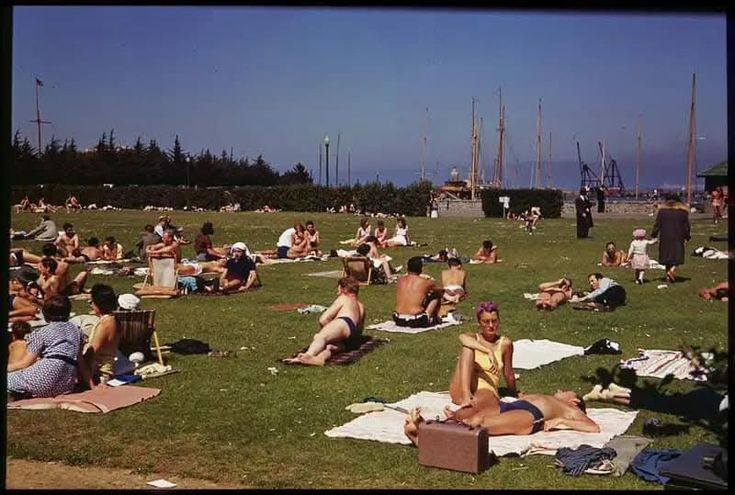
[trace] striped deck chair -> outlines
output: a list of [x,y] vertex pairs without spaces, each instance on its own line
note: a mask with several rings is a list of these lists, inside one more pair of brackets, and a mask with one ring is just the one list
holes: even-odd
[[155,310],[135,310],[133,311],[115,311],[113,314],[119,327],[121,338],[118,348],[125,356],[129,356],[131,353],[139,351],[143,353],[147,361],[153,360],[153,355],[151,345],[153,341],[159,364],[163,365],[163,360],[160,346],[157,334],[155,328]]
[[[149,257],[148,261],[149,269],[141,286],[136,288],[143,290],[149,290],[158,288],[169,289],[177,289],[178,275],[176,265],[176,259],[172,257],[166,257],[162,258],[156,257]],[[138,296],[145,298],[170,298],[174,296],[168,294],[144,294]]]

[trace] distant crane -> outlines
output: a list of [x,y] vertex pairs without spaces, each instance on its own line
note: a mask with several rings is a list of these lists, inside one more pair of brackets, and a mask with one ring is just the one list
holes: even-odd
[[[617,163],[606,151],[602,142],[598,142],[602,158],[601,176],[602,174],[601,185],[602,185],[611,190],[611,192],[615,191],[621,194],[624,192],[624,187]],[[606,161],[606,157],[609,157],[609,163]]]
[[581,179],[580,187],[582,188],[586,187],[590,188],[597,187],[599,183],[599,179],[592,169],[584,162],[582,162],[579,141],[576,142]]

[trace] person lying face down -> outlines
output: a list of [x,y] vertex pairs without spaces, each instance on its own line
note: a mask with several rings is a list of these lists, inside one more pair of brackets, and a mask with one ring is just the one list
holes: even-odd
[[[507,435],[528,435],[542,430],[547,431],[563,426],[577,431],[595,433],[600,431],[600,426],[586,415],[584,403],[574,392],[558,390],[554,395],[539,394],[527,394],[519,393],[520,400],[507,403],[498,400],[487,402],[480,408],[471,405],[453,412],[445,407],[445,415],[471,426],[484,428],[490,436]],[[419,425],[424,421],[418,408],[410,410],[404,424],[404,432],[414,445],[418,445],[419,437]]]

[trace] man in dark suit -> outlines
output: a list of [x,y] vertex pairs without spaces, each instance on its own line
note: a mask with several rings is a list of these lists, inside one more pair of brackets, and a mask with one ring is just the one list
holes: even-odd
[[587,196],[587,188],[582,187],[578,196],[575,201],[575,205],[577,225],[577,238],[587,238],[589,233],[589,228],[593,226],[591,211],[591,204]]

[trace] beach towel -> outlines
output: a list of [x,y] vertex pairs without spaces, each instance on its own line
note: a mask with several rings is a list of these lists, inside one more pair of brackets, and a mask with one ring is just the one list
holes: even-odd
[[79,393],[68,394],[50,398],[36,398],[14,401],[7,404],[7,409],[62,409],[85,413],[107,413],[114,410],[134,405],[154,397],[160,393],[160,389],[141,387],[130,385],[123,387],[117,387],[97,388]]
[[524,293],[523,295],[525,299],[532,300],[534,301],[538,299],[539,293]]
[[[601,433],[586,433],[568,430],[541,431],[531,435],[515,435],[491,436],[489,442],[489,450],[499,456],[514,454],[538,454],[555,455],[557,449],[564,447],[576,448],[583,444],[601,448],[613,437],[624,433],[636,418],[638,411],[628,412],[610,408],[587,408],[587,415],[601,426]],[[386,443],[411,444],[410,440],[405,436],[403,429],[405,414],[390,409],[379,412],[373,412],[360,416],[345,424],[331,429],[325,432],[325,436],[373,440]],[[426,419],[444,418],[443,409],[448,404],[452,410],[459,408],[452,403],[448,393],[442,393],[422,391],[407,398],[388,405],[409,410],[420,406],[422,415]],[[512,398],[502,398],[503,402],[513,400]]]
[[513,367],[521,369],[534,369],[546,364],[557,361],[572,356],[580,356],[584,355],[584,348],[580,346],[576,346],[553,341],[545,339],[538,340],[526,339],[523,339],[513,342]]
[[[388,339],[376,338],[369,336],[362,336],[361,342],[358,347],[334,354],[326,361],[325,365],[343,365],[352,363],[356,361],[366,354],[389,341]],[[300,349],[293,354],[290,358],[296,357],[299,353],[304,352],[308,349],[308,346]],[[288,363],[281,359],[280,361],[286,364],[292,364],[299,365],[302,363]]]
[[321,277],[337,279],[341,278],[343,273],[343,270],[331,270],[333,271],[328,271],[318,272],[306,274],[308,276],[317,277]]
[[[634,370],[637,376],[646,377],[663,378],[672,373],[676,379],[688,379],[696,381],[707,381],[706,370],[700,368],[698,369],[678,351],[664,350],[649,350],[639,349],[636,357],[625,360],[621,360],[620,367],[624,369],[630,369]],[[702,353],[706,359],[709,353]]]
[[450,314],[442,318],[442,323],[433,326],[413,328],[411,327],[403,327],[396,325],[394,321],[390,320],[380,323],[367,326],[367,329],[396,333],[402,333],[415,334],[427,331],[441,329],[450,326],[463,324],[462,322],[455,319]]

